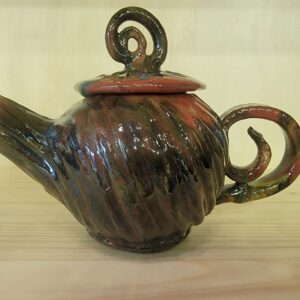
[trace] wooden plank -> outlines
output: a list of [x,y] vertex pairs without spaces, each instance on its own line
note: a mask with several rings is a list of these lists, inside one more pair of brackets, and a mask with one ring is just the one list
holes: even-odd
[[216,207],[200,226],[194,227],[186,241],[166,252],[155,254],[136,254],[123,252],[106,247],[93,240],[60,203],[47,194],[39,185],[15,167],[1,168],[0,177],[0,295],[3,300],[27,299],[34,300],[47,299],[51,300],[68,299],[200,299],[300,299],[300,221],[299,180],[287,190],[268,199],[241,205],[225,204]]

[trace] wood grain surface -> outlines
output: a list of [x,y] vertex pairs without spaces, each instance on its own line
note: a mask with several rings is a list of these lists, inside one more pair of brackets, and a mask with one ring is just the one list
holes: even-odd
[[267,199],[241,205],[225,204],[216,207],[200,226],[193,227],[190,236],[178,246],[166,252],[155,254],[133,254],[112,249],[98,243],[88,236],[83,227],[77,223],[64,207],[49,195],[36,183],[15,167],[1,168],[0,179],[0,300],[7,300],[59,300],[140,299],[300,299],[300,191],[299,180],[284,192]]

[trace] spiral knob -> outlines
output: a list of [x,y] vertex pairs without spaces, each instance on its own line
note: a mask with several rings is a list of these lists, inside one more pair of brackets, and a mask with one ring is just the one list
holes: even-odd
[[[128,7],[118,11],[111,19],[108,24],[106,31],[106,46],[112,58],[117,61],[124,64],[127,72],[137,71],[145,73],[159,73],[161,64],[164,62],[167,52],[167,38],[164,29],[160,23],[151,13],[144,9],[137,7]],[[141,23],[150,33],[152,37],[154,46],[153,51],[150,55],[146,55],[146,49],[147,43],[144,36],[140,30],[131,26],[124,29],[120,32],[118,32],[119,25],[126,21],[135,21]],[[135,39],[138,45],[136,51],[130,51],[128,48],[128,42],[131,38]]]

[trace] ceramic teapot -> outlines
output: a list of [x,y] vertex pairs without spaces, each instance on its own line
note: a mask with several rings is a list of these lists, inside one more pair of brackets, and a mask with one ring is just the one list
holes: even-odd
[[[87,230],[92,237],[107,245],[129,251],[144,252],[162,251],[175,245],[184,239],[190,231],[191,226],[200,224],[216,205],[226,202],[242,203],[270,196],[284,189],[294,181],[300,172],[300,128],[296,121],[286,113],[276,108],[255,104],[238,106],[226,112],[220,117],[204,102],[191,92],[205,87],[202,83],[177,73],[160,71],[160,67],[167,55],[167,38],[162,25],[151,13],[141,8],[129,7],[117,12],[110,20],[105,35],[107,48],[112,58],[125,65],[125,69],[109,76],[105,75],[78,84],[77,89],[85,98],[58,119],[54,120],[42,116],[4,97],[0,97],[0,152],[44,186],[45,190],[59,200]],[[268,165],[271,157],[270,147],[261,134],[249,127],[248,133],[257,145],[258,152],[254,161],[246,167],[235,166],[230,161],[228,153],[228,130],[235,122],[247,118],[260,118],[276,122],[284,131],[286,147],[284,156],[278,167],[269,175],[261,177]],[[139,22],[149,30],[154,43],[153,52],[147,56],[145,36],[137,28],[130,26],[118,32],[120,24],[128,20]],[[132,38],[137,41],[136,51],[128,51],[128,40]],[[230,185],[224,185],[225,174],[236,183]]]

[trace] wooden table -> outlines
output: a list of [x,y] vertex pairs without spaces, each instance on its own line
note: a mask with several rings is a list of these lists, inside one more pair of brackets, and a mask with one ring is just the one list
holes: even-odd
[[160,299],[273,299],[300,299],[300,191],[299,180],[285,191],[268,199],[241,205],[225,204],[218,206],[202,225],[193,228],[188,239],[171,250],[157,254],[133,254],[112,249],[102,245],[90,238],[83,227],[77,223],[64,207],[50,196],[36,183],[15,167],[1,168],[0,181],[0,300],[20,299],[25,300],[78,300],[121,299],[125,300]]

